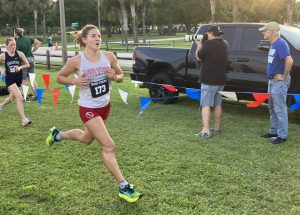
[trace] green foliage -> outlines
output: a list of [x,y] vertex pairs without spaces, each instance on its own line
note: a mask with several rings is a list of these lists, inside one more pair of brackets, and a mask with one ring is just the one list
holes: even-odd
[[[280,146],[269,145],[268,140],[259,139],[258,135],[267,130],[269,123],[267,109],[251,109],[224,103],[223,132],[209,139],[198,139],[194,135],[200,128],[200,121],[198,117],[198,103],[183,97],[175,105],[165,105],[151,104],[141,117],[136,117],[139,111],[139,96],[148,96],[147,90],[133,87],[128,76],[122,84],[113,83],[112,100],[112,108],[107,127],[117,146],[116,151],[120,167],[128,180],[136,185],[138,190],[144,194],[143,198],[135,204],[128,204],[117,197],[117,184],[103,165],[99,144],[95,142],[88,147],[73,141],[62,141],[49,148],[44,143],[49,128],[54,125],[63,130],[84,127],[78,115],[77,92],[74,102],[70,105],[70,96],[63,86],[54,83],[57,70],[51,72],[51,87],[62,87],[58,106],[54,107],[51,92],[44,92],[43,102],[40,106],[35,102],[25,103],[25,112],[33,121],[32,125],[23,128],[17,114],[15,102],[0,112],[0,191],[0,214],[20,215],[53,214],[59,215],[74,214],[255,214],[286,214],[295,215],[300,213],[299,200],[300,185],[299,154],[300,147],[299,126],[294,117],[290,114],[289,131],[289,140]],[[127,106],[120,99],[117,91],[118,87],[130,93]],[[44,87],[40,74],[47,71],[40,71],[37,75],[38,85]]]
[[[157,26],[161,29],[166,28],[171,29],[178,25],[184,24],[188,33],[193,26],[200,23],[205,23],[209,22],[211,18],[210,5],[210,0],[134,0],[136,4],[137,22],[140,29],[142,26],[142,7],[146,4],[146,24],[148,27],[153,26]],[[34,27],[33,12],[33,8],[38,9],[38,33],[44,32],[41,23],[43,14],[46,13],[46,27],[57,28],[60,26],[59,21],[59,7],[58,0],[55,4],[52,0],[0,0],[0,18],[1,34],[12,34],[14,28],[17,24],[17,20],[19,20],[19,25],[29,31],[33,31]],[[233,17],[237,17],[237,21],[244,22],[261,22],[274,20],[283,23],[287,20],[287,9],[286,0],[253,0],[249,1],[241,0],[218,0],[216,3],[216,13],[215,18],[217,22],[229,22],[233,21]],[[81,27],[87,24],[93,24],[98,25],[97,4],[97,0],[65,0],[65,13],[67,30],[71,28],[71,23],[78,22]],[[101,0],[100,10],[101,18],[101,25],[105,27],[108,34],[115,32],[120,32],[120,23],[118,11],[119,5],[119,0]],[[293,14],[294,22],[299,22],[299,9],[300,5],[293,0],[292,1],[293,9]],[[132,29],[132,18],[130,14],[129,1],[125,1],[128,15],[130,31]]]

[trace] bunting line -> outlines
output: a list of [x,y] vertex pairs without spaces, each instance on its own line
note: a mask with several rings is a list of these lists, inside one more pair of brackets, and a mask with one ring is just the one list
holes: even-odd
[[[70,85],[66,84],[62,87],[54,88],[50,88],[50,73],[43,73],[41,74],[46,88],[37,88],[37,101],[40,106],[42,102],[42,96],[45,90],[50,90],[52,93],[54,104],[56,107],[58,104],[58,100],[61,89],[65,88],[71,95],[71,99],[70,103],[74,102],[73,101],[76,89],[76,85]],[[199,101],[201,95],[201,91],[208,91],[194,88],[181,87],[165,84],[161,84],[157,83],[136,81],[132,80],[131,82],[137,87],[139,85],[156,85],[165,89],[171,92],[182,92],[184,89],[186,94],[182,96],[187,96],[192,99]],[[260,105],[270,97],[273,95],[278,95],[281,93],[272,93],[274,94],[255,92],[241,92],[217,91],[222,95],[233,100],[238,101],[237,94],[250,94],[254,97],[255,101],[246,104],[247,107],[252,108],[258,107]],[[147,109],[151,102],[153,98],[139,97],[141,105],[139,116]],[[300,109],[300,94],[288,93],[287,96],[293,96],[296,102],[288,108],[291,110],[296,110]],[[128,104],[128,92],[118,89],[121,100],[126,104]],[[29,73],[30,85],[31,83],[32,87],[36,77],[36,73]],[[28,93],[28,86],[22,85],[22,90],[26,102],[26,97]],[[160,98],[155,98],[155,100],[164,99],[169,99],[183,97],[179,95],[175,96]],[[0,73],[1,75],[2,82],[5,83],[5,76]],[[78,74],[74,74],[74,78],[78,78]]]

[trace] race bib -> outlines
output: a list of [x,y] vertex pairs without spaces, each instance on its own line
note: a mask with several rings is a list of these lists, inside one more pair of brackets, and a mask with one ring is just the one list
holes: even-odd
[[10,71],[10,73],[15,73],[16,71],[15,72],[15,67],[9,67]]
[[107,78],[94,82],[91,82],[90,85],[91,93],[93,98],[96,98],[106,94],[109,92],[109,83]]

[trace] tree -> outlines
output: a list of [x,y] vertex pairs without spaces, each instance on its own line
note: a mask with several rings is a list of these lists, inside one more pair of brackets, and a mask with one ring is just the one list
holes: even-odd
[[126,7],[126,3],[125,0],[119,0],[120,7],[121,11],[123,24],[122,26],[125,38],[124,38],[126,45],[128,42],[128,16]]
[[156,24],[157,25],[159,30],[159,34],[164,35],[169,34],[170,28],[171,30],[174,23],[175,25],[175,19],[176,21],[178,13],[177,15],[179,5],[178,4],[174,4],[174,1],[172,0],[157,0],[153,1],[153,6],[154,24]]
[[99,0],[97,0],[97,8],[98,22],[98,27],[101,32],[101,10],[100,12],[101,1]]
[[136,10],[136,4],[138,0],[130,0],[130,9],[132,18],[133,30],[133,35],[134,43],[138,43],[137,27],[137,23]]
[[[8,15],[12,16],[12,15],[16,17],[16,26],[19,27],[20,27],[20,17],[24,12],[26,9],[26,0],[6,0],[3,5],[3,9]],[[12,8],[14,9],[14,13],[12,14],[11,15],[12,9]]]
[[[191,34],[191,29],[196,25],[201,22],[205,21],[205,22],[209,21],[210,14],[209,13],[210,9],[211,8],[207,7],[206,0],[179,0],[178,3],[182,7],[178,7],[178,12],[175,13],[178,14],[177,19],[176,17],[175,22],[179,24],[183,23],[185,25],[187,34]],[[199,7],[195,7],[195,5],[200,5],[201,7],[201,14],[199,11]]]
[[215,17],[216,5],[216,1],[218,0],[210,0],[211,12],[211,22],[214,23],[215,21]]
[[151,2],[151,0],[142,0],[140,5],[141,7],[142,24],[142,25],[143,41],[145,44],[146,40],[146,17],[147,9],[149,9]]
[[292,25],[293,23],[293,8],[296,3],[295,0],[287,0],[287,21],[286,19],[287,23],[287,24]]
[[43,19],[43,29],[44,37],[45,37],[47,33],[46,20],[47,22],[46,18],[47,13],[48,14],[54,9],[55,3],[53,0],[43,0],[44,2],[42,9]]

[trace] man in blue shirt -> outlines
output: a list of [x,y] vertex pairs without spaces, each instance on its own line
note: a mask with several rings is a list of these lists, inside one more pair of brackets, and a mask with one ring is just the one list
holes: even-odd
[[270,143],[274,144],[280,144],[287,140],[288,132],[288,117],[286,101],[288,88],[290,87],[291,78],[289,74],[291,70],[293,64],[293,60],[290,54],[289,47],[287,43],[284,39],[280,38],[280,27],[278,23],[274,22],[270,22],[263,27],[258,30],[262,32],[264,39],[268,40],[271,44],[268,55],[268,63],[267,74],[269,79],[268,86],[268,93],[272,94],[269,100],[270,124],[270,128],[268,133],[260,136],[260,137],[265,138],[277,138]]

